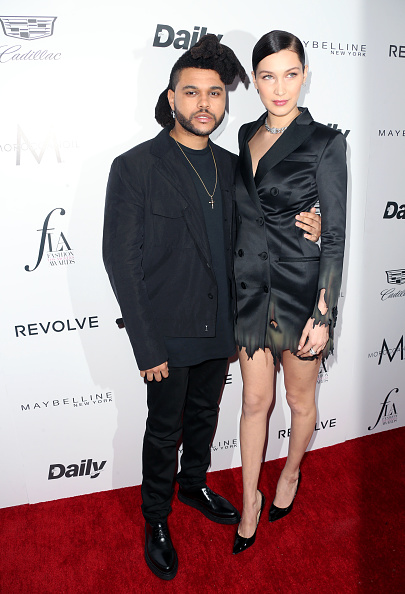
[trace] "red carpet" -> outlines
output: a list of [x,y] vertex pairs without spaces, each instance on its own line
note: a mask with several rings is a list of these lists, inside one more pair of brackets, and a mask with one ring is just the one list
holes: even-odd
[[[172,582],[162,582],[149,571],[143,559],[143,523],[140,511],[140,487],[129,488],[28,506],[0,509],[0,593],[5,594],[71,594],[88,593],[115,594],[161,592],[192,593],[337,593],[396,593],[405,591],[404,508],[404,475],[402,463],[405,441],[405,427],[308,453],[302,464],[303,479],[292,514],[271,525],[267,521],[268,511],[283,460],[265,463],[259,486],[268,498],[255,545],[237,557],[231,555],[235,527],[213,524],[196,511],[175,500],[170,520],[172,536],[179,555],[179,572]],[[241,470],[236,469],[209,474],[209,485],[241,508]]]

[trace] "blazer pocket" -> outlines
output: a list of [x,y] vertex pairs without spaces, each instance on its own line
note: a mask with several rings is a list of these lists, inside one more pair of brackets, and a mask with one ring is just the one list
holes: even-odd
[[279,257],[278,262],[280,263],[295,262],[299,263],[303,262],[320,261],[320,257],[305,257],[295,258],[283,257]]
[[317,155],[298,153],[291,153],[286,158],[285,156],[284,161],[305,162],[316,162],[319,160],[318,159]]

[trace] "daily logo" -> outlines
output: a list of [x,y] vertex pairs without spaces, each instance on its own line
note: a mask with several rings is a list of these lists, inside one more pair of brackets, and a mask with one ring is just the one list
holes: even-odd
[[388,201],[386,205],[385,210],[383,215],[383,219],[392,219],[405,220],[405,204],[400,205],[394,201]]
[[344,133],[343,134],[345,138],[349,135],[350,131],[351,130],[345,130],[345,132],[343,132],[343,130],[338,127],[338,124],[334,124],[328,123],[327,126],[342,133]]
[[49,265],[53,266],[74,264],[75,262],[74,254],[72,249],[66,238],[65,234],[61,230],[55,238],[52,232],[56,229],[49,226],[51,217],[54,212],[59,211],[61,216],[65,216],[65,210],[62,208],[56,208],[49,212],[44,221],[43,227],[37,231],[41,233],[38,255],[36,264],[31,270],[28,264],[23,268],[28,272],[32,272],[36,270],[40,264],[46,251]]
[[382,425],[389,425],[397,422],[397,412],[395,403],[392,398],[391,394],[400,392],[398,388],[393,388],[387,395],[384,400],[381,404],[381,408],[374,426],[369,426],[368,429],[370,431],[374,430],[378,425],[381,422]]
[[[180,49],[187,50],[195,45],[199,39],[207,33],[207,27],[195,26],[192,32],[185,29],[181,29],[176,32],[172,26],[163,24],[158,24],[156,28],[153,44],[154,47],[166,48],[172,45],[176,49]],[[223,35],[221,34],[217,34],[218,41],[222,40]]]
[[68,478],[88,476],[92,479],[97,478],[106,465],[106,460],[99,463],[90,459],[82,459],[79,464],[70,464],[66,466],[58,463],[49,465],[48,480],[53,480],[63,478],[63,477]]
[[[54,31],[54,24],[57,17],[23,16],[1,16],[0,21],[4,35],[8,37],[17,39],[23,41],[35,42],[52,36]],[[53,61],[61,59],[61,52],[51,52],[46,49],[40,49],[36,46],[27,48],[19,44],[16,45],[0,45],[0,63],[4,63],[12,61]]]

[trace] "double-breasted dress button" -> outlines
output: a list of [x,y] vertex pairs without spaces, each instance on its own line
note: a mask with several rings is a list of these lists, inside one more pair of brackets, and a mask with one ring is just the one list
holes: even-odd
[[207,268],[211,269],[211,266],[207,261],[206,266],[207,264]]
[[270,194],[275,197],[276,195],[277,197],[279,193],[279,189],[276,187],[272,187],[270,190]]
[[260,218],[256,219],[259,226],[263,226],[264,222],[264,221],[263,217],[258,217]]
[[238,255],[241,257],[245,256],[244,255],[244,253],[243,249],[239,249],[238,251]]
[[259,254],[259,256],[262,260],[266,260],[268,259],[268,255],[267,252],[263,252]]
[[267,285],[264,285],[263,289],[265,293],[268,293],[269,291],[269,289]]
[[209,293],[208,292],[208,297],[209,299],[213,299],[213,294]]
[[244,289],[248,288],[247,287],[246,283],[242,282],[241,284],[241,288]]

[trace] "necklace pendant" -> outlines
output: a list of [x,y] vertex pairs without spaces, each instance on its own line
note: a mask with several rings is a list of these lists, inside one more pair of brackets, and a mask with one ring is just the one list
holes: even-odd
[[213,210],[214,206],[214,201],[212,196],[211,199],[209,202],[209,205],[210,203]]

